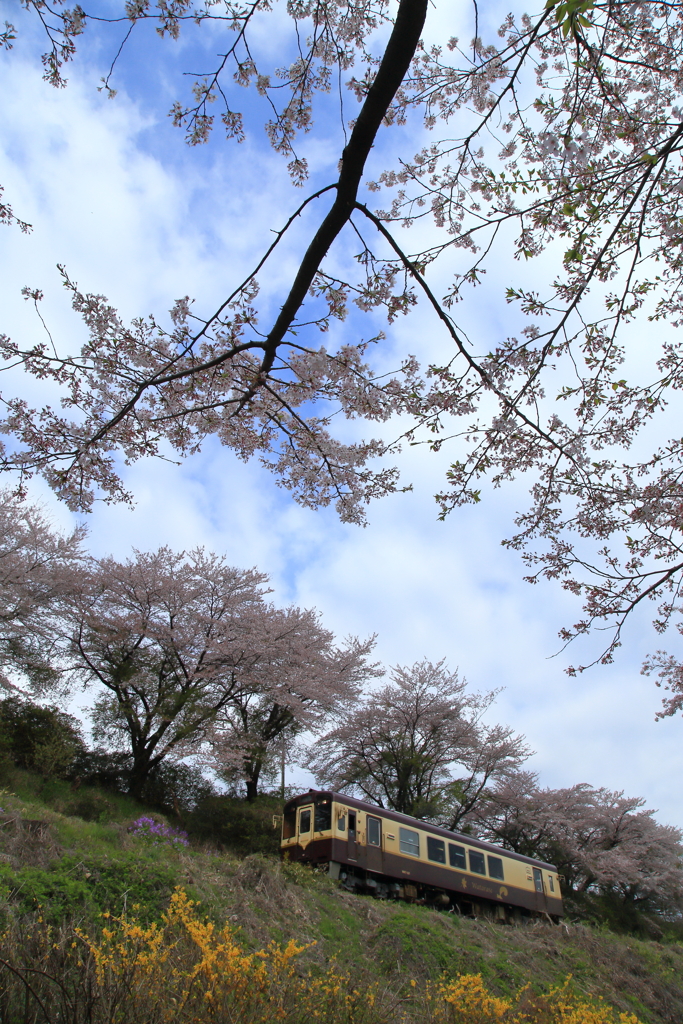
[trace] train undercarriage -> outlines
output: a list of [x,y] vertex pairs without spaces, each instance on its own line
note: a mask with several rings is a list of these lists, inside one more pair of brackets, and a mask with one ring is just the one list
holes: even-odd
[[557,924],[559,919],[545,913],[540,913],[508,904],[489,901],[438,888],[420,882],[402,883],[390,878],[358,868],[332,861],[319,863],[316,868],[339,882],[341,887],[350,892],[372,896],[378,899],[400,900],[417,905],[428,906],[441,911],[453,913],[466,918],[487,920],[510,924],[520,924],[537,918]]

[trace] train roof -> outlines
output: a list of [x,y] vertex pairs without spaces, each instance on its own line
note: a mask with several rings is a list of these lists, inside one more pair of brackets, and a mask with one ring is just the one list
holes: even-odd
[[285,804],[285,808],[297,806],[317,797],[329,798],[342,803],[349,807],[377,813],[381,813],[381,817],[411,826],[417,825],[422,829],[446,839],[455,839],[470,846],[491,852],[535,866],[557,871],[557,866],[515,852],[466,834],[458,833],[390,809],[384,808],[345,794],[332,791],[309,790],[305,793],[291,799]]

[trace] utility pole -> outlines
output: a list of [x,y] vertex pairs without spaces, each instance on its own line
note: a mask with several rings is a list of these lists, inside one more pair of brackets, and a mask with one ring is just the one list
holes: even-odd
[[285,779],[286,757],[286,747],[285,734],[283,730],[281,738],[281,798],[284,803],[285,797]]

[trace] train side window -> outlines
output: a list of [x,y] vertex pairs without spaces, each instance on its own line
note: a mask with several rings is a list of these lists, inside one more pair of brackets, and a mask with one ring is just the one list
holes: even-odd
[[356,812],[349,812],[349,822],[348,826],[349,834],[353,834],[355,837],[356,827]]
[[488,858],[488,869],[490,877],[503,881],[504,879],[504,875],[503,862],[501,858],[496,857],[489,855]]
[[548,875],[548,880],[551,893],[555,891],[554,883],[553,879],[551,875]]
[[311,813],[310,809],[300,811],[299,824],[299,834],[310,832],[311,826]]
[[449,856],[450,866],[464,870],[466,870],[466,856],[464,847],[453,844],[449,844]]
[[346,830],[346,815],[340,814],[337,820],[337,829],[342,832]]
[[427,836],[427,852],[429,860],[439,863],[446,864],[445,845],[443,840],[437,839],[431,836]]
[[485,860],[484,855],[474,850],[470,850],[469,854],[470,872],[486,875]]
[[367,818],[367,839],[368,845],[377,846],[377,847],[381,846],[381,819],[369,816]]
[[285,809],[283,818],[282,839],[288,839],[294,837],[296,829],[296,811],[295,807],[290,809]]
[[315,805],[315,831],[325,831],[331,829],[331,819],[332,809],[330,801],[325,801]]
[[420,855],[419,844],[419,833],[400,826],[399,831],[399,838],[400,852],[406,854],[417,857]]

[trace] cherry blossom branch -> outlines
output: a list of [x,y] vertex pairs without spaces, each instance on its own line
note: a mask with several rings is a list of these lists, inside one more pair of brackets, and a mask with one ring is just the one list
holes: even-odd
[[510,414],[519,418],[545,441],[548,445],[573,461],[563,446],[526,415],[520,407],[521,394],[512,399],[499,389],[490,376],[470,354],[455,328],[451,319],[436,298],[415,263],[409,259],[379,218],[362,204],[356,202],[355,207],[366,216],[389,243],[399,257],[404,266],[419,285],[439,318],[443,323],[470,367],[478,374],[486,388],[496,395]]
[[[282,309],[266,339],[264,356],[259,372],[259,378],[263,378],[272,368],[278,346],[289,329],[311,286],[318,270],[331,245],[350,218],[354,208],[358,189],[367,158],[381,124],[414,56],[425,21],[427,10],[427,0],[401,0],[393,29],[376,75],[352,131],[349,141],[342,154],[342,160],[335,201],[305,253]],[[244,404],[252,397],[256,389],[256,384],[245,397]]]

